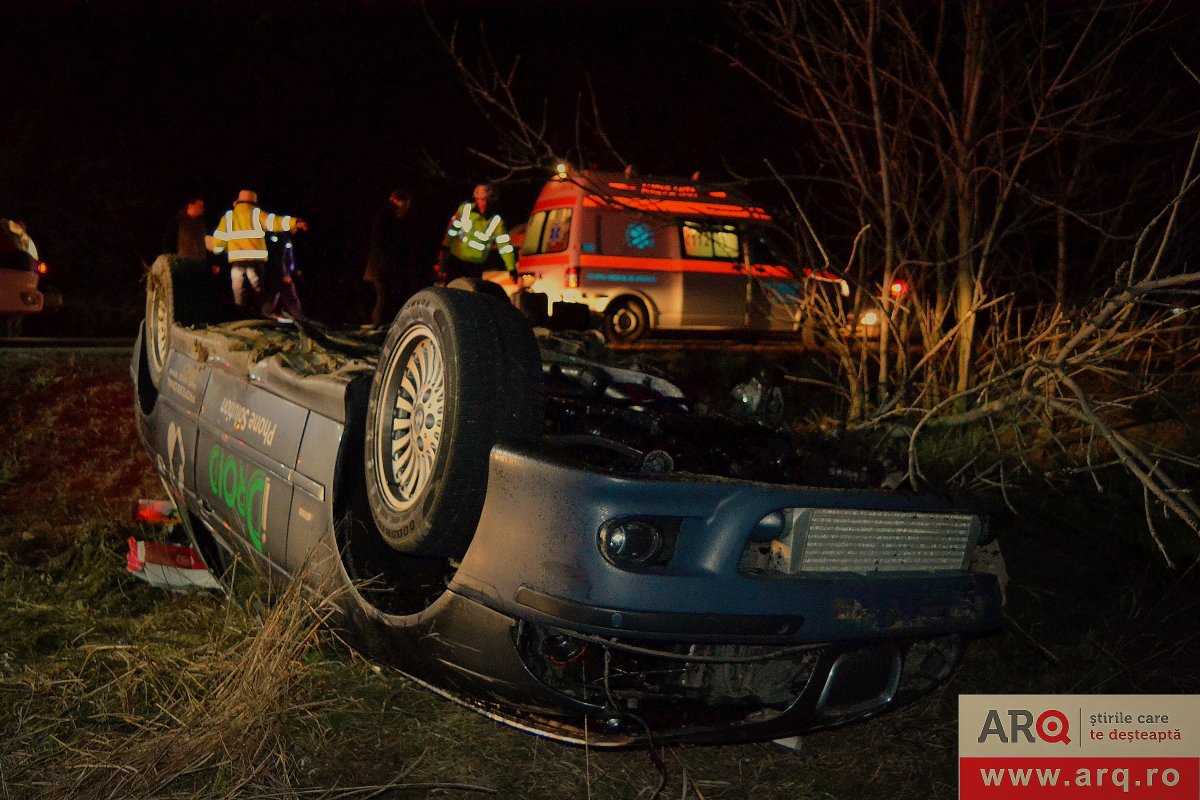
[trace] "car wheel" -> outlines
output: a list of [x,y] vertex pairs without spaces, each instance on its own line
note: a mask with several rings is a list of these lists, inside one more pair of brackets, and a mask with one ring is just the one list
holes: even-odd
[[449,282],[446,288],[491,295],[509,303],[508,295],[499,284],[481,278],[465,277],[459,277]]
[[155,388],[159,387],[160,378],[171,349],[171,331],[174,324],[193,325],[216,321],[220,315],[207,264],[202,260],[181,258],[163,254],[156,259],[147,277],[145,316],[145,337],[148,373]]
[[145,315],[145,349],[147,370],[152,383],[157,389],[170,349],[170,331],[174,316],[174,296],[171,266],[167,256],[161,256],[155,262],[147,277]]
[[409,299],[393,323],[383,347],[371,387],[366,420],[364,459],[366,491],[372,517],[383,539],[396,550],[414,555],[455,556],[464,552],[474,532],[484,500],[491,448],[499,442],[530,446],[539,441],[543,416],[543,392],[539,352],[530,328],[510,305],[481,293],[428,288]]
[[604,313],[604,332],[607,340],[617,342],[633,342],[643,337],[649,330],[649,314],[644,304],[639,299],[627,298],[611,303]]

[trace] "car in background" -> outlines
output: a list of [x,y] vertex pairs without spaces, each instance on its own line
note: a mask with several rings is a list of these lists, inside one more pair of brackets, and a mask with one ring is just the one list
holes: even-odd
[[8,318],[40,312],[45,304],[45,297],[38,287],[39,277],[46,272],[45,263],[39,260],[37,249],[22,223],[0,217],[0,316]]
[[535,332],[517,310],[483,282],[421,291],[407,302],[387,331],[336,332],[308,321],[212,323],[196,305],[203,264],[162,256],[148,275],[146,314],[131,362],[138,432],[197,549],[218,575],[240,558],[280,581],[300,579],[339,602],[347,640],[446,697],[520,729],[565,742],[604,747],[642,746],[669,741],[708,743],[774,739],[859,721],[911,702],[949,679],[971,638],[997,631],[1001,620],[998,576],[976,565],[975,555],[991,538],[987,514],[968,499],[890,491],[877,464],[840,453],[832,440],[799,437],[781,423],[780,393],[757,379],[733,394],[737,405],[727,411],[700,407],[663,373],[634,361],[618,361],[593,333]]

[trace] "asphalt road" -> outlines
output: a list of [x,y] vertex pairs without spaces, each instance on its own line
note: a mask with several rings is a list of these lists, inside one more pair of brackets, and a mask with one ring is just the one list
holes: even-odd
[[55,349],[63,350],[72,349],[96,351],[129,352],[135,340],[126,338],[23,337],[0,337],[0,349],[13,351]]

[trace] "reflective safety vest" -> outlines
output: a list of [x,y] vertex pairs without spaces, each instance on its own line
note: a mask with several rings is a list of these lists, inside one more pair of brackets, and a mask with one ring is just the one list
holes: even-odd
[[482,264],[486,262],[490,250],[494,247],[502,259],[506,269],[510,272],[514,272],[516,267],[516,258],[514,248],[502,219],[498,214],[486,219],[472,203],[468,202],[458,209],[451,221],[447,233],[447,243],[450,254],[463,261],[475,264]]
[[213,234],[215,242],[212,252],[219,254],[228,249],[229,262],[252,260],[257,261],[267,261],[268,255],[265,236],[267,232],[289,232],[295,229],[295,218],[289,215],[281,215],[265,212],[250,202],[237,202],[222,218]]

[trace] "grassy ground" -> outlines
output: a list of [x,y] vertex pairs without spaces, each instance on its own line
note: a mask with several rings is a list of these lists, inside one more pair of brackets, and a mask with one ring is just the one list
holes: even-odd
[[955,796],[956,696],[976,692],[1193,692],[1200,689],[1200,631],[1195,621],[1200,589],[1197,571],[1168,573],[1135,531],[1141,505],[1083,495],[1043,503],[1001,533],[1013,580],[1009,590],[1010,627],[1002,635],[976,643],[956,679],[930,698],[866,725],[809,736],[800,755],[763,745],[598,753],[556,745],[516,732],[455,706],[349,652],[320,627],[321,610],[299,596],[284,597],[264,608],[254,596],[174,595],[148,587],[124,573],[125,539],[158,535],[129,521],[134,499],[163,495],[136,434],[125,358],[116,356],[0,353],[0,797],[195,798],[643,797],[686,798],[947,798]]

